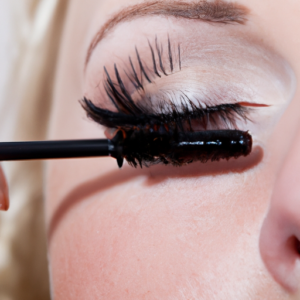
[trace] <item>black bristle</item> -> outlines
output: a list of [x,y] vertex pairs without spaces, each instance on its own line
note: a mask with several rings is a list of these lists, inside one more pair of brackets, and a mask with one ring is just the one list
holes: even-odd
[[124,158],[122,157],[117,157],[117,163],[119,168],[122,168],[124,160]]

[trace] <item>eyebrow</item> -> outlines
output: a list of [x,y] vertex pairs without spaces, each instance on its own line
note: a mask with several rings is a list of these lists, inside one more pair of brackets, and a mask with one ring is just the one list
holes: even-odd
[[92,53],[95,48],[102,39],[106,37],[109,32],[119,24],[143,17],[148,16],[168,16],[177,18],[181,18],[193,20],[202,20],[202,21],[228,24],[232,23],[243,24],[247,21],[247,16],[249,13],[249,9],[242,5],[235,3],[231,3],[220,0],[216,0],[212,2],[205,0],[195,1],[190,3],[182,1],[150,1],[126,7],[114,15],[102,26],[93,39],[89,47],[85,64],[88,63]]

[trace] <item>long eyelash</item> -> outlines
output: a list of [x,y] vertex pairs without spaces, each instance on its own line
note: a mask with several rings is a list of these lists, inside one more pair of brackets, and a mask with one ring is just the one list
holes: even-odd
[[96,106],[89,100],[85,98],[80,102],[91,119],[100,124],[109,128],[122,128],[126,130],[129,130],[137,128],[142,130],[143,129],[151,127],[170,127],[174,130],[185,131],[193,131],[192,121],[196,121],[199,128],[206,129],[210,123],[220,126],[220,123],[227,128],[234,127],[237,119],[250,120],[247,116],[248,109],[238,104],[223,104],[216,106],[203,108],[190,101],[183,101],[179,107],[173,103],[167,104],[162,104],[158,107],[161,112],[154,112],[146,106],[139,106],[133,102],[131,109],[132,113],[131,114],[125,105],[126,110],[122,111],[119,107],[119,112],[115,112]]
[[136,89],[140,88],[144,90],[144,88],[140,80],[139,79],[133,64],[130,56],[129,59],[132,71],[133,71],[133,76],[130,78],[127,74],[127,76],[131,81],[136,88]]
[[171,46],[170,39],[168,35],[168,51],[170,66],[171,72],[173,72],[173,60]]
[[161,48],[160,50],[159,46],[157,38],[157,36],[155,40],[157,54],[158,54],[159,61],[159,65],[161,70],[165,76],[169,76],[168,75],[165,70],[162,60],[163,48],[161,44]]
[[152,45],[151,45],[149,40],[148,39],[148,44],[150,49],[153,63],[153,68],[154,72],[157,76],[161,78],[161,76],[158,72],[156,62],[154,51]]
[[[121,107],[127,107],[131,106],[132,100],[130,93],[126,88],[121,78],[118,68],[115,63],[114,70],[117,81],[117,83],[113,82],[105,66],[104,70],[106,77],[104,84],[105,90],[109,98],[113,103],[118,110],[120,106]],[[129,80],[136,90],[144,90],[143,79],[144,78],[149,82],[147,83],[152,83],[151,77],[146,71],[137,48],[135,48],[136,56],[138,62],[140,78],[136,70],[132,61],[131,57],[129,55],[129,62],[131,70],[129,75],[125,70],[124,72]],[[159,67],[161,71],[165,76],[169,75],[166,71],[163,61],[162,54],[163,56],[163,47],[159,45],[157,37],[155,39],[155,47],[158,58]],[[148,40],[148,43],[151,53],[153,68],[153,75],[161,78],[161,74],[159,73],[156,59],[154,49]],[[174,70],[174,62],[172,48],[170,39],[168,36],[168,58],[171,74]],[[178,60],[179,70],[181,70],[181,54],[180,45],[178,45]]]
[[[141,114],[139,107],[133,104],[133,100],[129,92],[126,88],[121,78],[118,68],[115,63],[114,68],[115,76],[117,80],[117,83],[113,82],[105,66],[104,71],[106,78],[104,84],[104,88],[107,95],[119,112],[122,111],[128,114]],[[140,74],[140,79],[132,61],[131,57],[129,57],[129,63],[131,68],[131,72],[130,76],[125,70],[124,72],[136,90],[144,90],[143,81],[143,77],[150,83],[152,83],[150,77],[146,71],[137,48],[135,48],[136,52],[136,57],[138,62]],[[160,68],[163,74],[167,76],[162,57],[163,50],[162,45],[160,49],[157,38],[156,36],[155,41],[156,49]],[[149,47],[151,52],[153,67],[153,71],[155,76],[161,77],[158,71],[154,50],[150,42],[148,40]],[[168,56],[170,67],[171,73],[174,70],[172,49],[170,39],[168,36]],[[180,46],[178,46],[178,53],[179,67],[181,70]]]
[[139,53],[136,47],[136,55],[139,63],[141,74],[141,76],[144,75],[148,82],[151,83],[152,83],[152,82],[148,76],[145,70],[141,60],[140,57]]
[[178,46],[178,50],[179,64],[179,68],[181,71],[181,52],[180,43]]

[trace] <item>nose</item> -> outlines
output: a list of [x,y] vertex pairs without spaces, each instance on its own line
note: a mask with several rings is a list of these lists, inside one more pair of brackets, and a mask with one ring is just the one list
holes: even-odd
[[272,197],[269,211],[263,224],[260,237],[260,248],[261,256],[267,268],[276,281],[280,284],[287,290],[291,292],[296,292],[300,286],[300,195],[300,131],[296,137],[277,180]]

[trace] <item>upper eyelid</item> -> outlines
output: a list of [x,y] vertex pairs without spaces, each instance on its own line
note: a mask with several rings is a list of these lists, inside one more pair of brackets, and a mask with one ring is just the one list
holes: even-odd
[[[104,79],[104,89],[109,98],[116,107],[113,96],[118,98],[123,97],[129,98],[130,102],[134,103],[135,100],[132,99],[132,93],[127,90],[129,81],[134,87],[136,91],[142,90],[145,92],[143,81],[144,77],[149,84],[154,83],[155,79],[153,75],[159,78],[163,75],[167,76],[172,74],[172,69],[174,73],[180,71],[182,62],[181,43],[172,43],[168,33],[167,38],[160,42],[156,35],[151,44],[150,39],[147,39],[149,49],[147,54],[151,56],[150,60],[153,62],[143,63],[137,47],[135,45],[135,57],[128,56],[128,59],[131,70],[122,69],[128,80],[126,84],[123,80],[124,78],[119,74],[118,66],[114,63],[114,76],[117,80],[116,83],[108,73],[107,69],[104,66],[104,70],[106,75]],[[252,103],[238,97],[234,102],[228,101],[224,103],[243,103],[243,106],[248,107],[268,107],[269,105],[258,103]],[[207,106],[211,106],[210,101],[208,102],[204,101],[203,104]],[[167,63],[169,72],[167,74],[164,63]],[[137,67],[135,68],[132,58],[135,58]],[[149,75],[149,69],[152,73],[152,76]],[[152,70],[148,67],[152,64]],[[166,47],[168,51],[163,51]],[[189,98],[185,95],[184,95],[186,99]],[[216,98],[214,94],[212,98]],[[143,53],[148,51],[143,50]],[[170,97],[170,96],[167,92],[167,96]],[[180,91],[182,95],[184,93]]]

